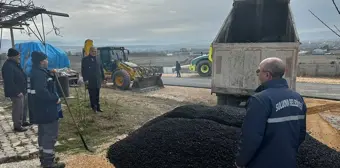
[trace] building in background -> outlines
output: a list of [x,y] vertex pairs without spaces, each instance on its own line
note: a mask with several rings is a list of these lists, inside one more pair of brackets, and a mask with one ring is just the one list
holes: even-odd
[[312,55],[326,55],[324,54],[328,51],[327,50],[323,49],[315,49],[312,51]]

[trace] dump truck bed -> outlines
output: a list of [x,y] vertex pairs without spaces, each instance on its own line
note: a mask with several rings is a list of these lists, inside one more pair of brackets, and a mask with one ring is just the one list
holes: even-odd
[[213,72],[211,89],[212,93],[243,95],[251,95],[260,84],[256,74],[256,71],[260,62],[264,59],[270,57],[277,57],[282,59],[287,64],[287,69],[284,78],[287,79],[289,85],[293,90],[295,88],[297,69],[297,58],[299,43],[217,43],[213,45]]
[[212,75],[211,92],[216,94],[218,97],[231,95],[236,96],[248,96],[254,93],[254,90],[258,87],[260,83],[257,77],[256,71],[261,61],[269,57],[277,57],[282,59],[287,65],[286,72],[284,78],[287,79],[290,88],[295,89],[296,81],[298,52],[300,43],[296,31],[294,22],[289,4],[289,1],[265,1],[258,3],[249,3],[250,1],[234,1],[233,7],[228,16],[225,20],[212,44],[212,62],[213,68]]

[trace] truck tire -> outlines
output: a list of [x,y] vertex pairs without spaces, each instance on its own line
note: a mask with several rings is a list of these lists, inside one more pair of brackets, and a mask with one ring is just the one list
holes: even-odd
[[217,95],[217,105],[226,105],[226,96],[224,95]]
[[197,70],[198,74],[202,77],[207,77],[211,76],[212,71],[211,64],[208,60],[204,60],[200,61],[197,65]]
[[121,90],[126,90],[130,88],[131,79],[129,73],[127,71],[123,70],[118,70],[114,72],[112,76],[113,84],[118,88]]
[[241,102],[242,102],[241,98],[237,97],[233,95],[226,95],[222,94],[220,95],[221,94],[217,95],[217,105],[226,105],[236,107],[240,107]]

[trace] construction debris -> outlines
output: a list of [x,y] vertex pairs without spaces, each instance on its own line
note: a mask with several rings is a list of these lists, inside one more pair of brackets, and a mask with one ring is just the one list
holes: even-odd
[[[235,156],[241,128],[245,112],[244,109],[223,106],[211,107],[200,105],[187,105],[176,108],[172,111],[165,114],[150,121],[124,139],[112,145],[109,149],[107,156],[111,163],[120,168],[134,168],[183,167],[181,168],[189,167],[234,168]],[[304,168],[310,167],[317,168],[334,168],[340,165],[340,153],[324,145],[307,134],[306,140],[301,147],[298,159],[298,166]]]

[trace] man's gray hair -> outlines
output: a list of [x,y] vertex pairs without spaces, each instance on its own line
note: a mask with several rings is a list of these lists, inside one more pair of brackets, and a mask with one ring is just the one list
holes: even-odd
[[260,65],[262,65],[263,70],[268,72],[271,73],[272,77],[275,78],[282,78],[284,75],[286,66],[284,62],[279,58],[275,57],[271,57],[263,60]]

